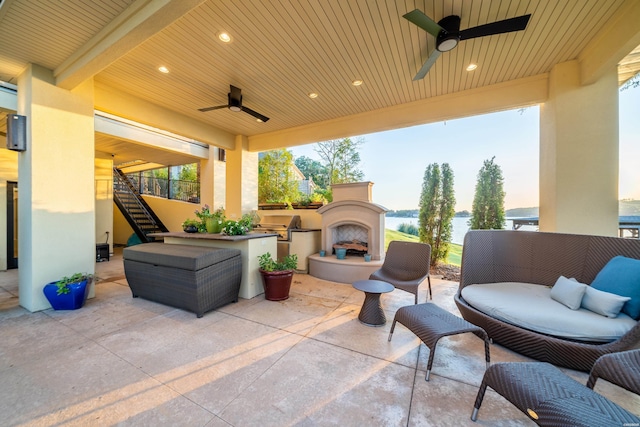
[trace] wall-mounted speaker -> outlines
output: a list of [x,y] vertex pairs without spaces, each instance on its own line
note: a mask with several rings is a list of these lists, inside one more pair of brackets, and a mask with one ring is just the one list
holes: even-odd
[[226,162],[226,150],[221,148],[218,148],[218,160],[222,162]]
[[26,151],[26,121],[27,117],[25,116],[14,114],[7,114],[7,133],[6,137],[7,149],[17,151]]

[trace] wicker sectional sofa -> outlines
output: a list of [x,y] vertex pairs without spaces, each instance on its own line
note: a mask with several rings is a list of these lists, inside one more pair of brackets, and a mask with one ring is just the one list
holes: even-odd
[[589,372],[598,357],[604,354],[640,347],[640,321],[617,340],[604,343],[571,340],[536,332],[498,319],[473,307],[462,297],[462,290],[468,285],[510,282],[520,282],[552,287],[560,276],[570,277],[588,285],[611,259],[619,255],[629,258],[640,259],[640,240],[598,236],[503,230],[471,230],[465,237],[462,256],[460,285],[454,300],[464,319],[484,329],[493,341],[529,357],[556,365]]

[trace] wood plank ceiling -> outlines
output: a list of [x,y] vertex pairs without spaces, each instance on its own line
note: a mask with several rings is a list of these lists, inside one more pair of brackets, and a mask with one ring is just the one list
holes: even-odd
[[[114,62],[95,76],[96,83],[113,87],[234,134],[253,135],[310,124],[549,72],[555,64],[575,59],[584,48],[623,4],[625,0],[316,0],[208,0]],[[133,0],[92,1],[88,0],[45,1],[41,0],[6,0],[0,11],[0,80],[15,83],[18,75],[30,61],[54,70],[126,9],[140,3]],[[424,80],[413,82],[412,78],[434,48],[434,38],[401,16],[417,7],[436,21],[451,14],[461,15],[461,29],[530,13],[532,17],[525,31],[464,40],[454,50],[442,54]],[[244,105],[271,118],[267,123],[258,123],[252,116],[223,109],[201,113],[198,108],[226,104],[230,83],[242,89]],[[232,36],[232,42],[224,45],[216,36],[224,30]],[[470,73],[464,70],[471,62],[479,67]],[[160,65],[169,68],[169,74],[157,72]],[[352,80],[364,81],[361,86],[352,86]],[[319,95],[314,100],[307,95],[313,92]]]

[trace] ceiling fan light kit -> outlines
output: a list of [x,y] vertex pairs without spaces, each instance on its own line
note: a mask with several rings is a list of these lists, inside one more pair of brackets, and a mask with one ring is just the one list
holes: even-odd
[[436,49],[441,52],[446,52],[455,48],[460,40],[459,32],[460,22],[460,17],[453,15],[444,18],[437,23],[445,31],[439,31],[436,37]]
[[461,18],[456,15],[446,16],[437,23],[423,13],[422,11],[416,9],[403,15],[404,18],[421,28],[436,38],[436,49],[429,56],[426,61],[413,79],[414,81],[419,80],[424,78],[441,53],[449,51],[455,48],[460,41],[475,38],[523,30],[525,29],[531,16],[530,14],[473,27],[460,31],[460,26]]

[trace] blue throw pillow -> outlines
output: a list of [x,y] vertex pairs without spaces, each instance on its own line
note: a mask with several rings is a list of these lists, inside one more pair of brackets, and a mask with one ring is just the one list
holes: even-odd
[[623,305],[622,312],[636,320],[640,319],[640,260],[620,256],[616,256],[607,263],[598,274],[591,285],[593,289],[599,290],[623,296],[632,298]]

